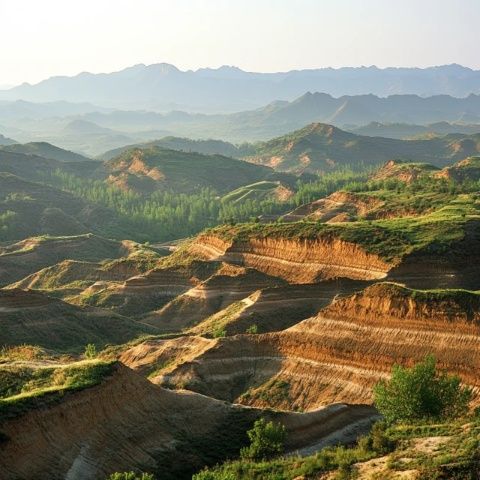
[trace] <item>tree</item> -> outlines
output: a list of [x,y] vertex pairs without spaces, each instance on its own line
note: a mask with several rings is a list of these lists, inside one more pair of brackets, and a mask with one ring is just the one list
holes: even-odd
[[263,417],[255,422],[253,428],[247,432],[250,442],[249,446],[241,449],[241,457],[245,459],[260,460],[266,459],[283,452],[286,435],[286,430],[284,426],[280,424],[272,422],[273,421],[267,422]]
[[435,357],[427,356],[424,360],[411,368],[406,368],[396,364],[392,370],[392,375],[389,381],[380,381],[374,388],[374,399],[376,407],[388,423],[426,419],[439,419],[456,417],[466,412],[473,393],[468,387],[463,387],[459,377],[447,374],[446,372],[437,370]]

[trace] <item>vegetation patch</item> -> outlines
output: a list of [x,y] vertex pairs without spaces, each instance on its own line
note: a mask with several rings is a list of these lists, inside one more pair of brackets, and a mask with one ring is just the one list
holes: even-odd
[[20,415],[31,409],[60,400],[68,392],[81,390],[97,385],[106,377],[112,374],[115,367],[115,362],[93,361],[84,361],[62,366],[23,367],[9,366],[0,367],[0,421]]

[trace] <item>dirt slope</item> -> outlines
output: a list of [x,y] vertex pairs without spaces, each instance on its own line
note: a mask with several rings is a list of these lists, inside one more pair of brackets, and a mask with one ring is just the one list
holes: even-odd
[[432,300],[426,292],[424,297],[410,290],[386,284],[369,287],[365,291],[337,299],[317,315],[282,332],[259,335],[243,335],[220,339],[204,348],[195,359],[186,361],[158,377],[158,381],[168,384],[183,385],[190,389],[218,398],[259,406],[270,406],[293,409],[311,409],[334,402],[364,403],[371,401],[371,388],[381,378],[386,376],[395,362],[411,364],[420,360],[427,354],[435,353],[440,366],[460,375],[464,381],[479,388],[480,354],[478,348],[480,329],[477,312],[479,294],[455,291]]
[[127,318],[100,309],[90,308],[83,309],[72,305],[38,292],[18,289],[0,289],[0,346],[10,346],[28,344],[61,351],[82,351],[87,343],[95,343],[99,348],[109,343],[124,343],[144,333],[153,333],[154,329],[135,322]]
[[[240,446],[247,441],[245,431],[262,412],[228,404],[190,392],[173,392],[154,385],[119,363],[112,375],[99,385],[79,392],[66,394],[60,402],[46,407],[31,410],[16,418],[4,421],[0,425],[2,444],[0,451],[0,468],[3,480],[48,478],[54,480],[101,480],[114,471],[137,469],[154,472],[164,479],[187,479],[204,464],[212,464],[237,453]],[[269,413],[288,427],[288,449],[301,448],[321,439],[359,419],[374,419],[375,413],[370,407],[337,405],[308,414]]]

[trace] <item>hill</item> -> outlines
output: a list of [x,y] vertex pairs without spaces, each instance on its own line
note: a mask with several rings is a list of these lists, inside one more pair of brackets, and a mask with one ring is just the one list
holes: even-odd
[[55,160],[62,162],[79,162],[91,160],[82,155],[60,148],[46,142],[32,142],[24,144],[18,144],[18,143],[6,146],[0,147],[4,151],[28,155],[32,155]]
[[219,155],[236,158],[242,156],[242,149],[230,143],[219,140],[195,140],[187,138],[169,136],[149,142],[133,145],[129,145],[111,150],[104,153],[98,157],[101,160],[108,161],[128,150],[135,148],[140,148],[159,147],[171,150],[177,150],[187,152],[195,152],[208,155]]
[[58,189],[37,183],[29,182],[13,175],[0,172],[0,190],[3,194],[0,198],[0,241],[15,240],[31,236],[42,235],[74,235],[91,232],[100,232],[107,235],[112,232],[121,233],[121,219],[111,210],[102,206],[89,203],[78,197]]
[[6,348],[28,344],[59,352],[83,352],[85,345],[92,343],[101,348],[108,344],[115,344],[124,343],[146,333],[153,333],[153,329],[111,312],[98,309],[78,307],[48,296],[42,293],[18,289],[0,289],[0,323],[2,327],[0,334],[0,345]]
[[478,182],[480,179],[480,157],[470,157],[465,159],[458,162],[452,166],[446,167],[436,174],[438,178],[444,178],[458,182],[463,182],[467,181],[474,182]]
[[301,129],[286,135],[255,145],[255,153],[244,158],[256,164],[269,166],[277,170],[297,173],[308,172],[320,173],[335,170],[347,166],[356,169],[363,168],[367,166],[378,165],[394,158],[409,159],[441,166],[480,152],[480,134],[469,136],[453,135],[423,140],[402,140],[356,135],[326,124],[314,123]]
[[29,238],[15,243],[6,243],[0,244],[0,285],[6,285],[19,280],[43,268],[50,266],[67,259],[89,262],[97,262],[107,259],[113,259],[125,256],[141,247],[132,242],[118,242],[89,234],[67,237],[53,237],[45,235],[40,237]]
[[156,190],[167,190],[181,193],[194,192],[204,188],[211,188],[221,193],[225,193],[242,185],[250,184],[262,180],[275,180],[278,176],[272,169],[219,155],[207,155],[191,152],[184,152],[165,149],[158,147],[129,150],[104,164],[109,176],[107,181],[123,189],[144,192],[152,192]]
[[419,137],[436,136],[446,135],[455,133],[460,134],[471,135],[476,133],[480,133],[480,125],[468,125],[460,123],[451,123],[444,121],[423,125],[419,125],[404,123],[386,123],[372,122],[367,125],[350,129],[351,132],[360,135],[375,136],[391,138],[404,139]]
[[16,141],[4,136],[5,135],[0,134],[0,146],[11,145],[18,143]]

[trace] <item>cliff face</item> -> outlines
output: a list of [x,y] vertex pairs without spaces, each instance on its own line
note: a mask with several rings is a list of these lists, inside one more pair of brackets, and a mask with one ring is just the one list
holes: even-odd
[[193,360],[180,365],[165,375],[163,382],[188,385],[190,389],[222,399],[263,407],[314,409],[333,402],[367,403],[372,401],[371,393],[374,383],[388,375],[394,363],[412,365],[431,353],[435,355],[440,367],[461,376],[462,380],[476,389],[480,389],[480,353],[478,347],[480,336],[478,295],[473,293],[443,297],[430,301],[409,290],[387,284],[370,287],[363,292],[338,299],[315,316],[297,324],[282,332],[261,335],[237,336],[223,339]]
[[[199,448],[201,438],[208,438],[213,443],[221,441],[222,434],[220,428],[238,409],[195,394],[170,392],[152,384],[125,367],[119,366],[115,374],[100,385],[74,394],[70,394],[56,405],[31,411],[18,418],[2,423],[1,430],[8,440],[2,442],[0,453],[0,468],[3,480],[24,479],[102,479],[112,472],[136,468],[158,472],[164,467],[169,474],[161,478],[188,478],[209,448],[205,443]],[[239,421],[244,423],[255,416],[247,412]]]
[[223,264],[221,268],[210,277],[174,299],[158,311],[153,312],[141,320],[146,323],[167,331],[179,330],[193,325],[236,302],[245,298],[257,290],[284,284],[279,278],[271,277],[254,270],[227,264]]
[[399,324],[405,326],[417,325],[444,331],[462,331],[466,333],[477,333],[480,322],[480,295],[466,291],[441,292],[413,291],[396,284],[384,283],[373,285],[365,290],[334,302],[323,311],[323,315],[330,318],[373,324]]
[[312,283],[317,281],[341,277],[360,280],[370,280],[384,278],[393,265],[382,260],[377,255],[368,253],[358,245],[334,238],[313,240],[301,239],[273,238],[252,238],[242,241],[238,240],[229,242],[217,237],[209,235],[200,235],[191,247],[192,251],[209,259],[223,260],[229,262],[254,268],[266,274],[282,278],[292,283]]
[[152,472],[163,479],[172,480],[187,479],[206,464],[211,465],[238,454],[238,450],[247,443],[246,431],[260,415],[276,419],[286,426],[288,433],[288,448],[292,450],[309,446],[359,420],[370,422],[376,416],[372,407],[339,405],[306,414],[264,412],[228,404],[190,392],[173,392],[155,385],[119,363],[112,375],[97,386],[66,395],[56,403],[30,410],[20,416],[0,423],[2,436],[0,452],[0,470],[2,480],[36,480],[41,479],[62,480],[103,480],[112,472],[137,469]]

